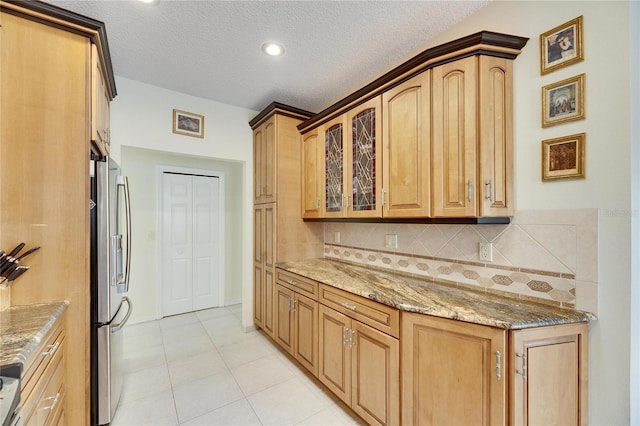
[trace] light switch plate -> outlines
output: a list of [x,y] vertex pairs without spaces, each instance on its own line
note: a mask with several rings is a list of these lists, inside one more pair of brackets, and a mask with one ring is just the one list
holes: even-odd
[[340,243],[341,235],[340,236],[340,231],[335,231],[334,234],[334,243]]
[[385,237],[385,248],[398,248],[397,234],[386,234]]

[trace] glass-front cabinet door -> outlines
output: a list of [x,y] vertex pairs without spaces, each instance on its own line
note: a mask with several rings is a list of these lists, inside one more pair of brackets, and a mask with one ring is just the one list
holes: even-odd
[[347,113],[347,121],[348,125],[346,139],[348,147],[347,178],[347,184],[345,201],[347,208],[348,217],[381,217],[382,211],[380,200],[380,181],[381,159],[379,152],[381,133],[381,100],[379,96],[367,102],[360,105]]
[[325,145],[325,175],[324,208],[324,217],[342,217],[346,215],[345,200],[345,158],[346,151],[344,134],[345,132],[344,115],[326,123],[322,126]]

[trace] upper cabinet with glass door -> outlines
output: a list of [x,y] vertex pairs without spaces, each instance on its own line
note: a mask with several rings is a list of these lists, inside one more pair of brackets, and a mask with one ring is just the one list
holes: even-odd
[[375,98],[324,124],[321,129],[320,136],[324,140],[325,168],[324,179],[323,216],[327,218],[370,217],[381,217],[380,198],[380,161],[376,158],[380,144],[380,104],[380,97]]

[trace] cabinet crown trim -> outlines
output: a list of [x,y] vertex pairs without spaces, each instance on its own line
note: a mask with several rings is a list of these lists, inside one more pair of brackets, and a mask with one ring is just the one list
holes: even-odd
[[256,116],[249,122],[250,127],[254,130],[264,121],[276,113],[278,114],[300,119],[304,121],[315,114],[312,112],[308,111],[284,104],[277,102],[273,102],[266,107]]
[[442,64],[466,57],[480,54],[490,56],[495,56],[510,59],[515,59],[530,38],[487,31],[482,31],[438,46],[427,49],[371,82],[298,125],[298,129],[303,133],[331,119],[345,110],[365,101],[419,73]]

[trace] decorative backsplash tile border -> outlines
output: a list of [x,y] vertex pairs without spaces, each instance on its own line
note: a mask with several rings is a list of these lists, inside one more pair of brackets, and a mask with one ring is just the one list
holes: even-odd
[[574,308],[576,297],[576,280],[573,274],[556,273],[536,270],[433,257],[358,248],[334,244],[325,244],[324,253],[326,258],[367,266],[449,284],[467,286],[480,290],[497,293],[511,297],[539,302],[565,307]]

